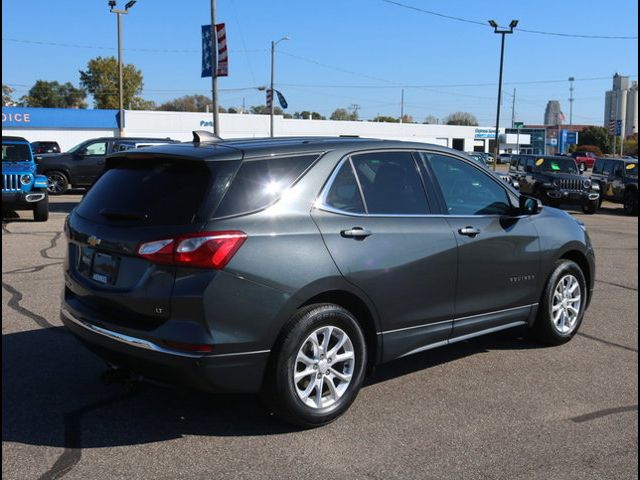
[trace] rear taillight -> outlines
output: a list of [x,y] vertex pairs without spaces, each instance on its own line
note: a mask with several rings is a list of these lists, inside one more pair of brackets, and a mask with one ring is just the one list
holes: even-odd
[[222,231],[220,232],[201,232],[178,237],[159,240],[144,243],[139,246],[137,251],[140,256],[154,263],[170,264],[202,268],[223,269],[248,237],[243,231]]

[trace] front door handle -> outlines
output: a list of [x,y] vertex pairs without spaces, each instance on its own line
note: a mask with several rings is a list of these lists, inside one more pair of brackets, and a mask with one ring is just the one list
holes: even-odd
[[373,234],[370,230],[364,229],[360,227],[354,227],[347,230],[343,230],[340,232],[342,237],[350,238],[363,239]]
[[468,236],[472,238],[480,234],[480,230],[476,228],[471,226],[461,228],[457,231],[462,235]]

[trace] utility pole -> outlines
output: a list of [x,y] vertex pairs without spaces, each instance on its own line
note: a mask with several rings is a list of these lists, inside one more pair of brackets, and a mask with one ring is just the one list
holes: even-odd
[[130,0],[125,6],[125,10],[116,9],[116,0],[110,0],[108,4],[110,8],[110,12],[117,14],[117,32],[118,54],[118,72],[119,78],[118,82],[119,94],[119,119],[118,123],[119,131],[119,137],[124,137],[124,110],[123,87],[123,69],[122,46],[122,23],[121,16],[129,13],[128,10],[136,4],[136,0]]
[[401,99],[400,118],[400,123],[403,123],[404,111],[404,89],[402,89],[401,92]]
[[517,26],[519,20],[512,20],[509,25],[509,29],[501,28],[499,26],[493,19],[488,22],[494,29],[494,33],[501,35],[501,48],[499,74],[499,82],[497,104],[497,108],[494,146],[495,158],[493,165],[494,172],[496,169],[496,165],[498,161],[499,153],[499,133],[500,111],[502,96],[502,85],[503,71],[504,57],[505,35],[513,33],[513,29]]
[[216,16],[216,0],[211,0],[211,53],[212,57],[211,60],[212,98],[213,120],[213,134],[220,137],[219,120],[219,114],[217,74],[218,55],[217,48]]
[[512,103],[511,122],[511,128],[514,128],[515,122],[515,115],[516,95],[516,88],[514,88],[513,95]]
[[570,87],[570,96],[569,100],[570,110],[570,114],[569,125],[571,126],[573,123],[573,116],[574,88],[574,84],[575,78],[573,77],[569,77]]
[[274,119],[275,97],[276,97],[274,88],[275,68],[275,48],[278,43],[285,40],[290,40],[286,36],[276,41],[271,41],[271,70],[270,89],[271,93],[270,118],[270,137],[274,137]]

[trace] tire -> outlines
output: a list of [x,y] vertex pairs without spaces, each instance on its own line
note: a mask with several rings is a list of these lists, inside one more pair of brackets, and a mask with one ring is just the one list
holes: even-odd
[[638,197],[636,192],[629,191],[625,194],[624,199],[624,211],[626,215],[637,216],[638,214]]
[[46,173],[47,179],[47,188],[49,195],[60,195],[66,192],[69,186],[69,181],[66,174],[60,171],[50,171]]
[[595,214],[598,209],[600,204],[599,200],[592,200],[582,204],[582,209],[583,213],[590,215]]
[[[263,399],[267,407],[286,422],[305,428],[317,427],[328,424],[344,413],[355,399],[364,379],[367,361],[367,349],[363,333],[355,317],[342,307],[329,303],[311,305],[298,310],[285,327],[269,364],[263,387]],[[314,346],[313,338],[322,346],[329,331],[329,348],[325,350]],[[332,353],[331,353],[345,334],[344,344]],[[310,372],[306,375],[294,377],[295,372],[299,373]],[[336,354],[346,360],[336,361]],[[330,353],[325,357],[324,352]]]
[[[538,309],[538,313],[533,328],[537,338],[545,344],[558,345],[568,342],[577,332],[582,322],[588,299],[588,292],[584,274],[580,267],[573,261],[562,259],[557,261],[547,283]],[[564,297],[563,288],[569,281],[569,289],[577,284],[579,300],[575,300],[575,290],[571,295]],[[569,298],[574,294],[574,299],[567,302],[566,305],[572,305],[575,311],[572,312],[564,307],[561,299]],[[560,310],[559,314],[554,312],[554,308]],[[569,312],[570,316],[561,317]]]
[[49,217],[48,198],[46,195],[42,201],[37,202],[33,209],[34,219],[37,222],[46,222]]

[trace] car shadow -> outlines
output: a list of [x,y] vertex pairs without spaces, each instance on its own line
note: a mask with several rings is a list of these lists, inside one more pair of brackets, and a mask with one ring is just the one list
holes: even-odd
[[[142,383],[107,385],[100,379],[106,368],[102,360],[89,352],[64,328],[57,327],[6,334],[2,337],[3,405],[3,441],[75,449],[144,444],[179,438],[186,435],[221,436],[247,436],[284,434],[298,429],[280,421],[264,409],[257,395],[213,395],[182,389],[173,389]],[[514,336],[514,332],[474,340],[398,360],[380,367],[366,383],[366,387],[443,363],[490,350],[533,348],[537,346]]]
[[57,213],[64,213],[68,214],[78,205],[79,201],[70,201],[68,202],[54,202],[56,203],[50,202],[49,205],[49,211]]

